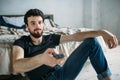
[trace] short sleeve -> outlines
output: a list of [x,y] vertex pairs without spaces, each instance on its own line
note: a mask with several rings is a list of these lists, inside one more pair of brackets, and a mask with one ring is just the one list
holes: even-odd
[[60,39],[61,35],[57,34],[52,34],[52,38],[51,38],[54,44],[55,45],[59,45],[60,41]]
[[25,38],[25,36],[21,37],[21,38],[16,40],[13,44],[15,46],[19,46],[23,48],[24,50],[25,46],[25,41],[26,43]]

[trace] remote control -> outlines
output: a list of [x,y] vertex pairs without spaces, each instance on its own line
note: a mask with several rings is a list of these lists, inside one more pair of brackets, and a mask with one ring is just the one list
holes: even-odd
[[57,54],[53,53],[53,56],[57,59],[63,58],[64,56],[64,54],[63,53]]

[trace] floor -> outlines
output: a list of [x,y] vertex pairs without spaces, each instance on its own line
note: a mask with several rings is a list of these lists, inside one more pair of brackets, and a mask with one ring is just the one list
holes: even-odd
[[[119,63],[120,59],[120,44],[119,46],[113,49],[107,49],[107,52],[106,50],[105,55],[109,64],[112,74],[112,80],[120,80],[120,61]],[[98,80],[96,76],[96,73],[92,67],[89,61],[90,60],[88,60],[85,65],[84,67],[76,79],[77,80]]]

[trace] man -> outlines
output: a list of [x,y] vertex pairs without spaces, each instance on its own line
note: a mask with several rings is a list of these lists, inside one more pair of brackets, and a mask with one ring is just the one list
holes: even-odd
[[[41,35],[43,34],[44,26],[44,16],[43,12],[38,9],[31,9],[25,14],[24,21],[30,33],[30,35],[28,36],[24,36],[14,42],[13,51],[13,61],[12,59],[13,65],[13,71],[17,73],[21,73],[25,72],[31,80],[74,80],[81,70],[84,64],[89,57],[90,60],[92,65],[96,72],[98,76],[97,76],[99,80],[111,80],[110,75],[111,77],[111,73],[108,66],[106,59],[102,50],[98,42],[94,37],[101,36],[102,36],[105,41],[108,45],[109,48],[115,48],[118,44],[117,38],[111,33],[105,30],[96,30],[83,32],[79,32],[69,35],[61,35],[55,34],[45,35]],[[66,61],[65,60],[65,56],[64,58],[57,59],[52,55],[54,54],[58,54],[60,53],[55,50],[55,47],[61,43],[69,42],[70,41],[83,41],[83,43],[76,49],[73,52]],[[58,65],[65,61],[65,64],[61,67]]]

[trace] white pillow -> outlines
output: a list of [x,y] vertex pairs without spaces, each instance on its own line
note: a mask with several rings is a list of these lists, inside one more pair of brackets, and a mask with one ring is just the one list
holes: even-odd
[[7,17],[3,16],[4,21],[7,23],[12,24],[16,26],[20,26],[20,27],[25,24],[24,21],[24,16],[18,17]]

